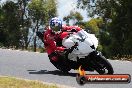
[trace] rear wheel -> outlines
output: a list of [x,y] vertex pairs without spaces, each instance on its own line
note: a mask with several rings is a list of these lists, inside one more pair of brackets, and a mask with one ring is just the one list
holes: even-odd
[[52,61],[52,63],[56,68],[65,73],[69,73],[67,72],[71,70],[72,69],[62,63],[53,63]]
[[64,56],[60,55],[58,55],[59,61],[55,62],[51,60],[50,61],[57,69],[65,73],[69,73],[67,72],[71,70],[71,69],[66,58]]

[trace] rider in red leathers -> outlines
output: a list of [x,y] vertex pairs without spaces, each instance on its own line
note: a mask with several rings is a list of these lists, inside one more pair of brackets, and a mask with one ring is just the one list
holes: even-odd
[[[70,26],[62,25],[62,22],[59,18],[55,17],[56,18],[52,18],[49,23],[49,25],[46,29],[46,30],[43,34],[41,38],[41,40],[43,36],[43,39],[44,45],[48,54],[48,56],[52,64],[56,65],[61,63],[62,58],[63,59],[58,53],[65,52],[67,52],[67,48],[63,46],[62,47],[62,42],[63,38],[67,37],[72,31],[72,33],[75,32],[79,32],[77,31],[81,30],[81,28],[76,26]],[[40,36],[39,32],[38,35]]]

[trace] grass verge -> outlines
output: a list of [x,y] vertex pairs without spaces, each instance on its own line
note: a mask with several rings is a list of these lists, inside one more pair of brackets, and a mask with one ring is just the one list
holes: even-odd
[[45,84],[41,82],[37,81],[34,81],[21,79],[10,77],[6,77],[0,76],[0,88],[60,88],[58,87],[54,84]]

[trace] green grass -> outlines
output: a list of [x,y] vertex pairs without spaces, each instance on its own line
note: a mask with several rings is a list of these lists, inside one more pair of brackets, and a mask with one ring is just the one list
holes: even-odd
[[59,88],[54,84],[49,85],[51,84],[45,84],[41,82],[37,81],[33,81],[20,79],[15,78],[11,77],[1,77],[0,75],[0,88]]

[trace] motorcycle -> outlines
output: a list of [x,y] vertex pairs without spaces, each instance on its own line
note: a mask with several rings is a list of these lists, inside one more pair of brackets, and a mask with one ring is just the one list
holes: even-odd
[[[109,61],[98,51],[97,52],[98,41],[94,34],[90,34],[88,33],[84,30],[81,30],[76,33],[72,33],[68,36],[62,40],[62,45],[68,49],[69,50],[68,54],[67,52],[61,54],[62,58],[64,58],[63,60],[64,64],[63,62],[62,64],[58,66],[59,65],[54,65],[56,68],[64,72],[67,72],[71,70],[72,69],[78,69],[80,65],[85,71],[96,71],[100,74],[113,74],[114,72],[113,68]],[[65,65],[64,66],[65,61],[68,65]]]

